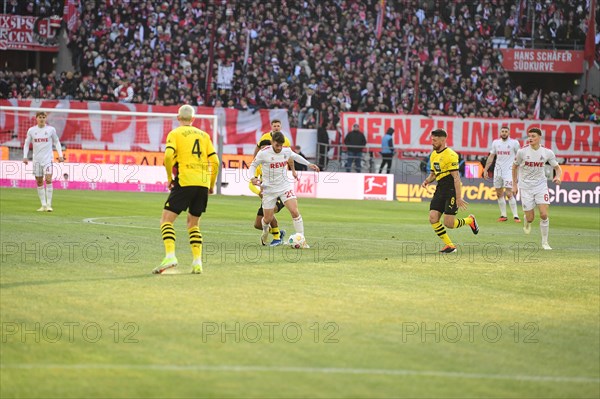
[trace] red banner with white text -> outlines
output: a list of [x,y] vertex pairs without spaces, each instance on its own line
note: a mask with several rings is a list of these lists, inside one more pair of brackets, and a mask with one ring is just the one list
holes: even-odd
[[553,150],[558,157],[591,157],[600,158],[600,126],[589,123],[571,123],[567,121],[555,120],[485,119],[481,118],[429,117],[406,115],[368,113],[342,113],[342,126],[344,133],[348,133],[354,123],[358,123],[361,130],[366,135],[368,147],[380,149],[382,137],[390,126],[394,129],[393,141],[395,146],[403,151],[432,151],[430,133],[433,129],[442,128],[448,132],[447,146],[465,155],[488,155],[493,140],[499,137],[499,132],[502,125],[509,125],[512,137],[524,144],[527,130],[532,127],[539,127],[543,130],[542,145]]
[[58,44],[57,35],[61,28],[61,18],[56,16],[48,17],[40,17],[0,14],[0,50],[18,50],[35,51],[58,52]]
[[502,66],[506,71],[517,72],[544,73],[583,73],[583,62],[584,52],[572,50],[551,50],[529,49],[501,49],[503,58],[502,62]]
[[[163,152],[167,133],[177,126],[176,114],[178,107],[156,106],[138,104],[62,101],[16,100],[0,100],[0,145],[22,148],[28,128],[35,125],[35,111],[23,110],[16,111],[14,107],[59,109],[63,112],[49,112],[48,124],[55,127],[62,144],[69,148],[78,149]],[[554,120],[531,120],[437,117],[429,118],[417,115],[407,115],[367,113],[342,113],[342,132],[350,132],[352,124],[357,123],[367,136],[368,146],[374,149],[380,149],[381,139],[388,127],[394,127],[394,145],[403,151],[431,152],[430,132],[437,128],[444,128],[449,134],[448,145],[463,154],[486,155],[494,139],[499,137],[500,125],[507,124],[510,128],[512,137],[523,142],[528,127],[539,127],[543,130],[542,145],[551,149],[560,157],[600,158],[600,125]],[[261,110],[254,112],[225,108],[197,107],[196,114],[218,115],[218,132],[223,136],[224,154],[252,154],[257,141],[263,133],[270,130],[270,121],[277,118],[282,121],[283,131],[295,143],[296,131],[290,129],[286,109]],[[212,120],[197,118],[194,125],[206,131],[213,136]],[[117,114],[118,111],[141,112],[147,114],[134,116]],[[169,114],[173,117],[156,117],[157,113]],[[102,116],[94,111],[106,111]],[[76,109],[83,113],[69,112]]]
[[[176,119],[178,106],[154,106],[143,104],[62,101],[12,100],[0,100],[0,145],[18,147],[23,145],[28,129],[36,124],[35,111],[17,110],[11,107],[38,108],[48,109],[48,124],[56,129],[61,142],[69,148],[80,149],[130,151],[164,151],[164,144],[168,133],[179,125]],[[293,140],[295,135],[290,130],[286,109],[259,110],[255,112],[224,108],[196,107],[196,115],[216,115],[218,119],[218,132],[223,135],[224,153],[237,154],[252,154],[258,140],[263,133],[270,131],[270,120],[279,119],[282,123],[282,131]],[[214,136],[213,120],[197,117],[193,125]],[[137,112],[146,114],[124,115],[118,112]],[[164,116],[155,116],[159,113],[170,115]]]

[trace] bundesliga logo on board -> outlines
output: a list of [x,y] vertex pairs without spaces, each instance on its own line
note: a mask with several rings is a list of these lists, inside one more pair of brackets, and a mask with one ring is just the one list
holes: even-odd
[[364,199],[374,199],[385,200],[387,193],[387,176],[371,175],[365,175],[364,178]]

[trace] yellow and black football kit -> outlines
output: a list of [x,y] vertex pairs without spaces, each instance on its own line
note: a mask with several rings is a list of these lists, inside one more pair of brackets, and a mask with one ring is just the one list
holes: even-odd
[[450,215],[456,215],[458,212],[458,206],[456,202],[456,193],[454,183],[454,179],[450,172],[459,170],[459,161],[458,154],[450,148],[446,147],[441,152],[433,151],[430,158],[431,171],[435,173],[437,184],[436,190],[430,204],[430,210],[435,210]]
[[[164,161],[169,184],[173,180],[173,188],[164,208],[178,214],[189,208],[189,213],[194,216],[199,216],[205,211],[207,202],[209,189],[214,187],[218,171],[219,161],[209,135],[205,132],[192,126],[184,125],[176,128],[169,133],[167,137]],[[177,176],[173,178],[172,172],[174,165],[177,170]]]

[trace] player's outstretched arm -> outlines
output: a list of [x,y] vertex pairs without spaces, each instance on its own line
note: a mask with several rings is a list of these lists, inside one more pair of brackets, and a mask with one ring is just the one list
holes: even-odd
[[295,161],[299,163],[307,166],[314,170],[314,168],[310,166],[314,164],[312,164],[302,156],[292,151],[290,151],[290,160]]

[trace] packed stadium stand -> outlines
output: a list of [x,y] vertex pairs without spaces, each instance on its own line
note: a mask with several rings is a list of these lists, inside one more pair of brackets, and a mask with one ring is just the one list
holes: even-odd
[[[530,1],[520,0],[464,1],[405,0],[385,2],[385,18],[381,18],[379,7],[382,2],[374,0],[296,1],[274,0],[231,1],[85,0],[78,3],[80,18],[68,35],[73,71],[41,72],[34,68],[22,71],[0,71],[0,98],[37,98],[94,101],[117,101],[163,105],[191,104],[242,109],[284,108],[289,110],[290,126],[335,129],[340,112],[348,111],[476,117],[532,118],[539,91],[533,84],[525,85],[514,79],[501,65],[500,47],[534,46],[538,48],[583,49],[586,38],[589,0]],[[599,93],[574,94],[573,89],[543,90],[540,118],[600,122]],[[62,14],[61,2],[4,0],[3,12],[27,15]],[[600,35],[596,35],[595,60],[599,61]],[[224,76],[219,76],[220,66],[232,66]]]

